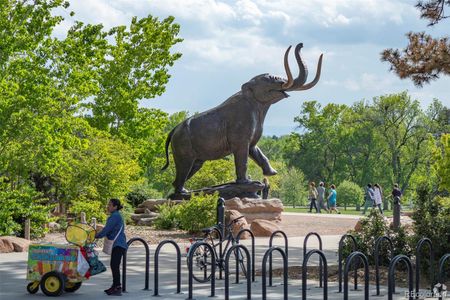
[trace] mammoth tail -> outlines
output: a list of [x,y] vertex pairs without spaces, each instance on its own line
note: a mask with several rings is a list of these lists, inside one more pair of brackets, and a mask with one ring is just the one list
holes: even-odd
[[176,127],[172,129],[168,135],[167,140],[166,138],[165,148],[166,160],[166,164],[162,167],[161,171],[163,171],[167,169],[169,165],[170,161],[169,160],[169,153],[168,149],[173,135],[174,131],[175,130],[177,126]]

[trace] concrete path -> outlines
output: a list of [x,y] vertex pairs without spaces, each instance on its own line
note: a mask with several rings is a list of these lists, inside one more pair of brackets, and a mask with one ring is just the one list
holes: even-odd
[[[26,273],[27,253],[0,254],[0,300],[21,299],[39,299],[48,298],[40,291],[34,295],[29,295],[26,291],[26,282],[25,277]],[[122,298],[127,299],[148,299],[153,298],[154,289],[153,264],[155,245],[151,245],[150,284],[151,291],[144,291],[144,272],[145,260],[143,247],[131,247],[128,254],[127,281],[127,291]],[[160,260],[159,299],[187,299],[188,295],[186,257],[182,258],[182,295],[175,294],[176,288],[176,270],[174,250],[168,245],[161,252]],[[65,293],[61,297],[73,299],[88,300],[108,297],[102,291],[111,285],[111,275],[108,267],[107,272],[98,275],[83,283],[82,287],[73,294]],[[289,238],[289,266],[299,265],[302,258],[303,237]],[[329,264],[337,263],[337,244],[340,236],[323,236],[323,247]],[[268,247],[268,238],[256,238],[256,269],[260,271],[263,253]],[[280,283],[282,278],[273,278],[276,286],[267,288],[267,299],[283,299],[283,287]],[[194,299],[210,299],[210,286],[206,284],[199,284],[194,281]],[[245,299],[246,284],[230,284],[230,299]],[[301,299],[300,280],[289,280],[288,289],[289,299]],[[308,281],[310,288],[307,292],[307,299],[323,299],[323,290],[316,287],[318,282]],[[261,277],[257,277],[256,282],[252,284],[252,299],[262,299]],[[328,299],[343,299],[343,293],[337,293],[337,283],[329,283]],[[224,299],[224,280],[216,280],[216,293],[217,299]],[[363,299],[363,291],[354,291],[350,290],[349,299]],[[404,299],[405,289],[396,288],[399,293],[393,299]],[[374,286],[370,286],[370,299],[387,299],[387,296],[381,297],[371,297],[374,293]],[[101,260],[108,266],[109,258],[101,253]],[[274,245],[284,246],[281,239],[275,238]],[[275,253],[274,258],[274,266],[280,265],[280,260]],[[310,248],[317,247],[317,242],[311,237]],[[317,258],[311,258],[311,265],[317,264]],[[386,294],[386,287],[382,287],[382,294]],[[243,243],[249,245],[248,240]],[[230,281],[234,282],[234,275]],[[183,249],[185,245],[179,245]]]

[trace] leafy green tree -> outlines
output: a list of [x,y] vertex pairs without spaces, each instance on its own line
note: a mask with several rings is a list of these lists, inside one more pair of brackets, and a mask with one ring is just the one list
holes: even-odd
[[307,185],[304,174],[299,170],[290,166],[284,174],[281,180],[281,184],[280,197],[284,204],[292,205],[294,207],[297,205],[306,205],[307,199],[307,191],[306,187]]
[[344,180],[346,181],[341,182],[337,187],[337,191],[339,202],[338,200],[339,205],[343,205],[345,210],[346,208],[347,210],[347,206],[357,206],[363,202],[364,195],[364,191],[363,190],[360,186],[353,182]]
[[441,138],[441,147],[436,154],[438,158],[436,162],[435,167],[439,176],[439,180],[440,188],[444,190],[450,191],[450,134],[444,134]]
[[373,102],[373,113],[371,117],[372,122],[380,136],[380,140],[386,148],[383,159],[390,165],[390,183],[397,182],[403,191],[408,187],[411,177],[419,166],[429,154],[426,147],[427,143],[431,141],[431,135],[427,133],[426,122],[426,117],[421,109],[418,100],[414,101],[404,92],[402,93],[376,97]]

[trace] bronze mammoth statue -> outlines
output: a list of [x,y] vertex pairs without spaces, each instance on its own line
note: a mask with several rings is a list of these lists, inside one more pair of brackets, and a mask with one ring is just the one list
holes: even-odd
[[284,57],[284,63],[287,79],[267,74],[262,74],[253,78],[248,82],[242,85],[241,90],[216,107],[191,117],[178,124],[168,135],[165,146],[166,156],[166,163],[162,170],[166,169],[169,164],[169,157],[168,148],[170,143],[176,168],[176,177],[173,183],[176,193],[185,193],[184,184],[190,178],[200,169],[205,161],[220,159],[230,154],[234,155],[236,178],[237,183],[249,183],[247,176],[247,164],[249,156],[261,167],[264,175],[274,175],[278,173],[271,166],[267,158],[258,147],[257,143],[262,135],[264,119],[270,106],[275,103],[290,96],[286,92],[306,90],[316,85],[320,77],[323,54],[320,55],[315,78],[309,83],[305,84],[307,77],[307,69],[300,56],[300,51],[304,44],[300,43],[295,47],[295,55],[299,70],[299,76],[294,80],[289,67],[288,57],[291,46],[286,50]]

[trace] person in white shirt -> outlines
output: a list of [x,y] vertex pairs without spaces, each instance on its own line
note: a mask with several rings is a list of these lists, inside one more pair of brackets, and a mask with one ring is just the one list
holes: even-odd
[[374,186],[374,206],[377,206],[382,214],[383,214],[382,204],[383,202],[382,195],[382,191],[381,187],[377,182]]

